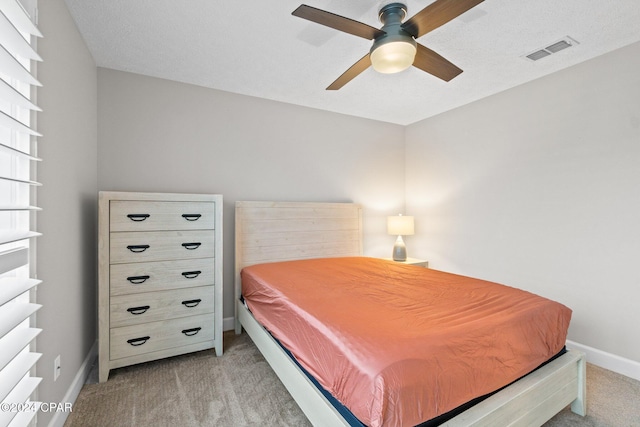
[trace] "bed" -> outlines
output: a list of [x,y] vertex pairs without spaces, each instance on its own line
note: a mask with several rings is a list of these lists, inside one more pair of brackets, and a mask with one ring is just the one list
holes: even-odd
[[[315,378],[323,368],[310,365],[307,356],[296,346],[295,337],[289,337],[263,316],[258,303],[252,302],[255,312],[250,311],[242,296],[241,270],[248,267],[244,273],[247,293],[262,293],[266,303],[276,295],[255,286],[256,279],[246,275],[255,270],[259,281],[279,263],[298,266],[314,263],[321,263],[320,271],[329,269],[323,263],[332,258],[345,268],[364,262],[364,271],[386,261],[362,258],[362,228],[361,209],[359,205],[348,203],[236,202],[236,332],[245,329],[313,425],[340,426],[358,425],[344,409],[322,385],[326,380],[321,374]],[[456,426],[541,425],[570,403],[573,411],[582,415],[586,413],[585,390],[585,356],[575,351],[567,351],[520,379],[469,408],[460,406],[464,411],[447,419],[444,425]],[[369,418],[362,416],[373,425],[402,425],[398,418]],[[396,266],[389,262],[388,268],[403,274],[421,273],[418,267]],[[331,390],[350,405],[349,396]],[[379,346],[394,344],[388,336]],[[435,272],[429,274],[447,279],[446,273]],[[559,343],[555,342],[549,351],[556,352]],[[428,376],[429,368],[416,377]],[[367,345],[358,345],[358,350],[366,351]],[[565,311],[562,322],[568,322]],[[267,324],[273,335],[261,323]],[[344,308],[335,312],[343,312],[348,309]],[[488,382],[486,376],[480,382]]]

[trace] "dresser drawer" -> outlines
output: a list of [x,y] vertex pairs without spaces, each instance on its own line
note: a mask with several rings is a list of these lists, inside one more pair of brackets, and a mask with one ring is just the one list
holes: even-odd
[[110,265],[110,296],[174,289],[215,284],[215,263],[213,258],[196,259],[122,264]]
[[185,259],[214,257],[214,233],[210,231],[173,231],[151,232],[124,232],[110,233],[110,264],[156,261],[175,259]]
[[214,290],[212,285],[201,287],[145,293],[111,297],[110,310],[110,324],[112,328],[174,318],[205,314],[214,312]]
[[110,231],[141,231],[176,230],[214,229],[215,219],[215,202],[174,202],[168,201],[164,202],[146,201],[110,201]]
[[184,346],[214,339],[214,314],[208,314],[154,322],[137,325],[114,328],[110,329],[110,356],[111,360],[148,353],[165,349]]

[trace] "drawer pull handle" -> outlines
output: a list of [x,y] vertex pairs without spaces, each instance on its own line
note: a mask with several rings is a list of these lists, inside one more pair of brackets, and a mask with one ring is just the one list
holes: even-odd
[[194,250],[198,248],[201,244],[201,242],[191,242],[189,243],[182,243],[182,245],[185,249],[190,250]]
[[127,248],[128,249],[132,252],[135,253],[141,253],[143,252],[151,246],[149,245],[128,245]]
[[191,271],[183,272],[182,274],[185,278],[190,279],[192,279],[198,277],[202,272],[199,270],[195,270],[197,271]]
[[150,338],[150,336],[145,336],[143,337],[126,340],[128,341],[126,342],[133,346],[139,346],[145,344]]
[[197,221],[203,215],[199,214],[182,214],[182,216],[185,220],[190,221]]
[[141,276],[133,276],[127,277],[127,280],[133,284],[141,284],[143,283],[151,277],[148,275],[143,275]]
[[194,300],[190,300],[182,301],[182,304],[189,308],[192,308],[197,306],[203,300],[199,299],[192,299]]
[[187,336],[193,336],[197,334],[201,329],[201,327],[198,327],[194,328],[182,330],[182,333],[186,335]]
[[128,308],[127,310],[128,312],[134,315],[139,315],[145,313],[149,308],[150,310],[150,306],[146,305],[147,306],[143,306]]
[[128,214],[127,217],[131,220],[137,222],[141,222],[145,220],[150,217],[150,214]]

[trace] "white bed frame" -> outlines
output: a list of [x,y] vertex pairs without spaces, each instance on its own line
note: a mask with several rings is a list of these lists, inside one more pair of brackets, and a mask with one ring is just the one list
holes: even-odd
[[[337,256],[362,256],[362,229],[361,208],[358,204],[344,203],[277,202],[236,202],[235,267],[236,333],[240,333],[243,327],[308,418],[314,426],[350,426],[347,422],[239,300],[241,293],[240,270],[246,266],[259,263],[298,259]],[[563,355],[450,420],[443,425],[452,427],[473,426],[540,426],[568,405],[574,413],[584,416],[586,412],[586,360],[583,353],[571,350]]]

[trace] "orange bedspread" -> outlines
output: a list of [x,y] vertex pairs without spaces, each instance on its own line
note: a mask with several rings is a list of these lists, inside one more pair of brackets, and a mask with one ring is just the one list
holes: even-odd
[[367,426],[413,426],[442,414],[472,399],[497,390],[531,371],[564,348],[571,310],[561,304],[524,291],[490,282],[419,267],[405,265],[373,258],[332,258],[262,264],[245,268],[242,272],[243,295],[255,318],[270,331],[323,386]]

